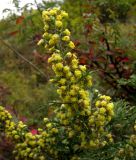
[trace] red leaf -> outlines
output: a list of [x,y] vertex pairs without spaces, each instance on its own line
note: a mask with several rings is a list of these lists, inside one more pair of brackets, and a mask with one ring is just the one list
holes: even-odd
[[16,19],[16,24],[21,24],[23,22],[24,18],[24,16],[21,16]]
[[86,24],[88,25],[85,25],[86,32],[88,33],[92,31],[92,25],[90,24]]
[[123,57],[123,58],[119,56],[117,58],[116,56],[116,61],[119,62],[128,62],[129,60],[129,58],[127,57]]
[[127,57],[123,58],[122,58],[121,62],[128,62],[129,60],[129,58]]
[[10,36],[14,36],[20,31],[15,31],[8,33],[9,35]]
[[31,129],[30,132],[34,135],[38,134],[38,130],[36,129]]
[[83,65],[87,64],[87,60],[88,60],[87,56],[83,55],[81,57],[80,55],[79,62],[79,63]]
[[80,41],[76,40],[74,42],[75,46],[79,46],[80,45]]

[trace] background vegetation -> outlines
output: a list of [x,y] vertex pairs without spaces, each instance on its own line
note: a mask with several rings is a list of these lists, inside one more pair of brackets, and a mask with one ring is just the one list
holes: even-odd
[[[38,127],[43,125],[41,121],[46,114],[48,117],[52,116],[53,108],[53,103],[57,101],[58,95],[55,90],[57,86],[50,85],[49,80],[53,74],[49,64],[47,62],[48,56],[45,52],[44,48],[37,46],[37,42],[41,39],[43,31],[43,24],[41,16],[42,11],[50,7],[59,6],[69,14],[68,26],[72,33],[71,35],[76,47],[74,50],[79,58],[81,65],[87,65],[88,70],[92,71],[94,87],[90,90],[99,90],[99,92],[111,96],[115,104],[115,117],[110,123],[110,129],[114,137],[115,144],[99,149],[101,150],[90,150],[81,154],[81,159],[95,160],[108,160],[112,159],[116,160],[124,158],[125,159],[136,159],[136,144],[131,149],[130,136],[135,134],[134,128],[136,117],[136,0],[80,0],[72,1],[74,0],[52,1],[39,3],[35,0],[36,9],[31,8],[32,4],[28,4],[20,8],[19,2],[17,0],[13,0],[13,3],[21,14],[22,15],[17,15],[10,10],[6,9],[3,12],[9,12],[8,17],[0,20],[0,93],[0,104],[10,111],[15,117],[15,119],[19,119],[25,122],[29,126],[30,130],[37,129]],[[9,159],[10,155],[9,154],[12,147],[12,142],[0,138],[0,159]],[[123,148],[122,152],[119,151]]]

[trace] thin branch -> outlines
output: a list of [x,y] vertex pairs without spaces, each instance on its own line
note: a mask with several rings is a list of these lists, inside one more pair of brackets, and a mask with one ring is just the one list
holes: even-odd
[[38,5],[37,1],[35,0],[34,0],[35,6],[36,4],[37,9],[42,16],[42,11]]
[[18,51],[12,46],[7,42],[1,38],[0,37],[0,41],[7,47],[11,50],[18,56],[30,65],[42,75],[45,77],[46,77],[44,73],[45,72],[43,72],[36,66],[30,61],[27,59]]

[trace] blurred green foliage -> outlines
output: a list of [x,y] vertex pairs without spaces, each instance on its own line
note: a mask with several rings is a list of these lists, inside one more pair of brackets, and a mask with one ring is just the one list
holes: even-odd
[[50,106],[49,103],[50,103],[57,97],[56,93],[54,93],[53,89],[54,87],[48,84],[49,85],[43,84],[37,85],[37,80],[35,74],[30,75],[32,76],[27,77],[23,74],[16,70],[17,71],[2,71],[0,75],[0,84],[4,86],[7,86],[7,88],[10,94],[4,97],[6,100],[6,104],[0,104],[2,105],[9,106],[13,107],[17,117],[19,118],[23,116],[26,116],[27,119],[29,124],[31,120],[31,126],[34,122],[37,126],[37,124],[40,124],[41,118],[42,120],[45,115],[48,115],[49,107]]

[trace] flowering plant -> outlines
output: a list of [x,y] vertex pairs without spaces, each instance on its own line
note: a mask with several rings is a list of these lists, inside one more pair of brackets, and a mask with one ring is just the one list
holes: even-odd
[[0,107],[0,129],[6,136],[14,141],[14,148],[13,153],[16,160],[33,159],[40,160],[51,159],[55,159],[74,160],[79,159],[79,154],[88,149],[93,148],[97,149],[104,146],[109,143],[113,142],[112,134],[108,131],[107,126],[111,120],[114,114],[114,106],[109,96],[102,95],[98,93],[95,99],[91,102],[90,94],[88,89],[92,86],[92,78],[90,74],[85,65],[79,65],[79,61],[76,55],[73,51],[75,47],[70,37],[70,31],[66,27],[66,19],[68,18],[68,14],[58,8],[49,9],[43,12],[42,16],[44,24],[44,29],[45,33],[43,34],[42,39],[37,43],[43,45],[45,49],[50,56],[48,60],[55,74],[54,78],[49,81],[57,86],[57,92],[60,97],[60,102],[58,106],[54,111],[54,117],[48,118],[44,118],[44,125],[42,129],[40,127],[37,132],[34,134],[28,130],[27,126],[21,122],[15,123],[12,118],[11,114],[2,107]]

